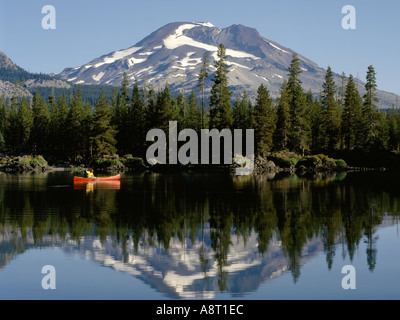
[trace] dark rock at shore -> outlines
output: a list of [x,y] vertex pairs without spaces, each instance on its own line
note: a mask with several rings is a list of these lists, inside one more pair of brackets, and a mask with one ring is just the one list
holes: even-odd
[[122,164],[116,164],[105,167],[94,167],[95,171],[98,172],[120,173],[126,171],[126,167]]
[[44,172],[52,169],[42,157],[33,157],[29,156],[15,157],[2,156],[0,166],[0,171],[10,173],[18,173],[39,172]]
[[254,169],[253,174],[257,174],[257,175],[261,174],[272,173],[276,173],[284,170],[283,169],[283,168],[278,167],[274,162],[264,157],[259,156],[255,158],[254,163]]
[[[274,155],[272,156],[257,156],[254,161],[254,169],[252,175],[275,174],[283,172],[290,174],[304,174],[333,171],[339,172],[351,170],[366,170],[366,167],[351,166],[347,166],[344,161],[340,162],[326,157],[327,160],[321,161],[321,157],[315,156],[310,156],[303,158],[296,163],[292,161],[294,156],[284,158],[281,156]],[[162,173],[185,172],[229,172],[234,173],[236,168],[244,166],[236,163],[229,165],[205,165],[201,164],[195,165],[174,165],[146,164],[141,158],[130,158],[126,159],[122,158],[121,161],[117,161],[103,162],[93,166],[94,172],[112,173],[135,172],[142,172],[149,171]],[[42,156],[27,156],[13,157],[4,155],[0,157],[0,171],[11,173],[44,172],[57,169],[60,165],[55,163],[55,167],[49,166]],[[74,172],[83,172],[87,170],[87,166],[83,164],[78,164],[74,165],[66,164],[64,170]],[[400,155],[391,153],[389,159],[398,166],[400,162]],[[388,169],[392,169],[396,167],[392,164]]]
[[[273,157],[271,158],[258,156],[254,162],[254,170],[253,174],[259,175],[261,174],[272,173],[287,172],[291,174],[298,173],[303,174],[308,173],[312,173],[328,171],[343,171],[353,169],[343,165],[339,165],[334,161],[327,161],[326,163],[322,163],[315,158],[311,157],[300,161],[295,165],[285,161],[278,157]],[[273,159],[274,161],[270,160]]]

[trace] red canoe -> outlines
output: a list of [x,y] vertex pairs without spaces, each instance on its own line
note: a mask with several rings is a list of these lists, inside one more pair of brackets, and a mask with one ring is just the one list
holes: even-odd
[[103,177],[89,178],[79,177],[75,176],[74,178],[74,182],[83,182],[100,181],[109,181],[118,180],[122,177],[120,175],[116,175],[116,176],[107,177]]
[[88,192],[92,191],[96,189],[120,190],[121,182],[120,180],[114,180],[98,181],[95,180],[91,181],[74,181],[74,190],[85,190]]

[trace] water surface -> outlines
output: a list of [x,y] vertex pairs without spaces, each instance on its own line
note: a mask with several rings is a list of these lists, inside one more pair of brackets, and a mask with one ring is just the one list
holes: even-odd
[[[119,182],[81,184],[73,185],[71,174],[60,172],[46,174],[0,175],[0,299],[257,299],[400,299],[400,278],[398,271],[400,264],[398,221],[400,195],[398,174],[380,172],[345,173],[328,175],[303,176],[291,175],[251,177],[236,177],[225,173],[215,174],[157,174],[153,173],[125,174]],[[53,265],[56,271],[56,290],[43,290],[41,283],[44,276],[40,271],[44,265]],[[342,269],[346,265],[355,266],[357,289],[344,291],[341,284],[343,278]]]

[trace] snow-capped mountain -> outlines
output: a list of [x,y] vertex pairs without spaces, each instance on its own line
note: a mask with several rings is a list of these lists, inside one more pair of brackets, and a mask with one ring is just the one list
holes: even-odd
[[[56,76],[68,82],[78,84],[97,84],[119,86],[122,82],[123,75],[125,71],[132,86],[136,79],[140,85],[147,84],[155,89],[164,88],[167,82],[172,92],[184,89],[188,92],[193,89],[197,90],[198,78],[202,58],[206,52],[210,54],[209,83],[205,85],[210,89],[212,76],[214,69],[214,61],[217,57],[217,50],[220,43],[224,44],[227,49],[226,53],[229,67],[229,80],[234,96],[242,93],[245,88],[253,99],[260,84],[265,84],[273,97],[278,96],[282,84],[287,75],[287,69],[290,64],[294,51],[268,39],[260,35],[255,29],[239,25],[234,25],[223,29],[216,27],[210,23],[180,23],[176,22],[164,26],[130,48],[119,50],[95,59],[83,66],[66,69]],[[305,91],[311,90],[316,96],[320,93],[325,74],[325,70],[310,60],[298,54],[303,72],[301,78]],[[379,91],[380,107],[389,107],[396,102],[396,95]],[[358,81],[360,92],[363,93],[363,83]],[[340,77],[336,74],[336,81],[339,87],[341,82]]]

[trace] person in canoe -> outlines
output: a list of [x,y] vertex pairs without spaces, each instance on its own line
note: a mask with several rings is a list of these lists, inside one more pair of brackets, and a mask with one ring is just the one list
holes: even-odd
[[92,168],[91,170],[87,170],[86,172],[87,176],[87,178],[96,179],[96,177],[94,175],[94,171]]

